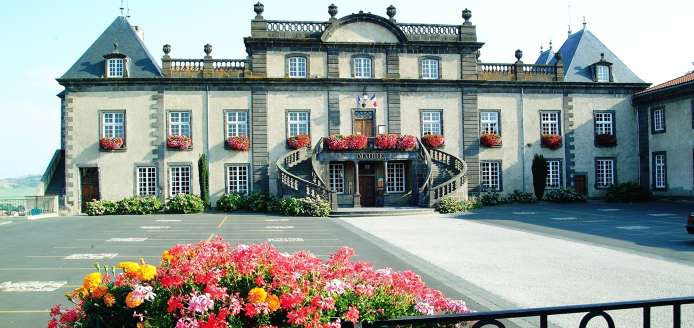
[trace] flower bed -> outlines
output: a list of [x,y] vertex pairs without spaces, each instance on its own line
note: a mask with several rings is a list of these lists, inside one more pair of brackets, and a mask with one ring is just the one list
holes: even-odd
[[346,141],[344,136],[339,134],[335,134],[325,138],[329,149],[332,150],[342,150],[347,148],[347,141]]
[[192,141],[190,137],[182,135],[169,135],[168,139],[167,140],[167,146],[170,148],[186,149],[192,146]]
[[226,139],[226,142],[229,147],[234,150],[247,151],[250,145],[250,139],[245,135],[241,135],[237,136],[233,136]]
[[551,134],[546,134],[542,136],[542,143],[546,145],[549,149],[555,150],[561,147],[562,145],[562,139],[561,135]]
[[483,133],[480,138],[481,144],[488,147],[493,147],[498,145],[501,144],[502,140],[501,136],[497,134],[493,133]]
[[113,150],[121,148],[123,144],[123,139],[119,137],[105,137],[100,139],[100,145],[102,149],[109,150]]
[[[266,243],[259,245],[239,245],[234,249],[219,237],[211,242],[183,245],[179,244],[164,252],[158,268],[145,263],[124,262],[117,265],[123,272],[117,274],[113,266],[110,275],[106,265],[103,274],[97,271],[86,276],[81,287],[65,296],[76,305],[61,314],[60,305],[52,309],[49,327],[91,327],[95,326],[124,327],[219,327],[252,328],[302,327],[339,328],[342,321],[361,323],[405,316],[471,312],[462,301],[447,299],[441,292],[427,288],[419,276],[410,271],[394,272],[390,269],[374,270],[369,262],[352,262],[353,249],[342,248],[325,262],[303,250],[290,255],[282,253]],[[467,327],[470,323],[463,323],[458,327]]]
[[300,134],[287,138],[287,142],[290,147],[294,149],[299,149],[307,147],[310,143],[310,138],[308,135],[304,134]]
[[347,144],[347,148],[351,150],[360,150],[366,148],[367,142],[368,142],[368,138],[366,135],[362,134],[350,134],[352,135],[348,135],[345,139]]
[[435,148],[443,144],[445,138],[441,135],[435,134],[428,134],[423,136],[422,141],[423,144],[429,147]]
[[601,146],[607,147],[611,147],[617,145],[617,141],[615,136],[610,134],[600,134],[596,135],[596,143]]
[[417,142],[415,137],[411,135],[401,135],[398,139],[397,143],[397,147],[401,150],[411,150],[415,148]]
[[378,148],[383,150],[388,149],[395,148],[396,145],[398,140],[398,136],[395,134],[387,134],[383,133],[385,134],[380,134],[375,137],[375,142]]

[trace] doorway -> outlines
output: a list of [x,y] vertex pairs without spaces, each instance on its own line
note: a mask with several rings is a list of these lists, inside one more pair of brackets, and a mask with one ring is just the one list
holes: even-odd
[[98,168],[94,167],[90,167],[88,168],[80,168],[81,194],[81,209],[82,213],[87,212],[86,204],[94,200],[100,200],[99,185],[99,177]]
[[353,124],[354,128],[354,134],[363,134],[369,137],[375,137],[374,128],[374,113],[371,111],[354,111],[354,120]]
[[575,185],[576,191],[584,195],[586,194],[586,175],[575,175]]
[[363,207],[375,207],[375,196],[376,192],[375,183],[375,163],[371,162],[361,162],[358,164],[359,168],[359,191],[361,196],[360,201],[360,205]]

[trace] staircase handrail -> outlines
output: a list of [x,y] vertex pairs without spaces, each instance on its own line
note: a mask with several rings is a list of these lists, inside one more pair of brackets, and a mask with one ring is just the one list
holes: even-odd
[[441,163],[449,168],[459,172],[455,176],[443,183],[437,186],[432,186],[429,191],[430,195],[430,205],[435,204],[438,200],[443,198],[448,195],[453,194],[458,192],[460,187],[462,187],[467,181],[466,173],[468,168],[466,162],[453,154],[447,153],[437,149],[432,148],[428,150],[430,151],[432,161]]
[[317,156],[323,151],[324,147],[324,139],[325,138],[321,137],[314,148],[313,153],[311,158],[312,166],[311,165],[312,172],[312,176],[313,182],[325,187],[329,188],[328,186],[322,178],[320,174],[319,175],[315,168],[319,165],[319,162]]
[[34,196],[43,196],[48,188],[61,160],[63,156],[63,149],[57,149],[54,154],[36,189],[35,188]]
[[305,159],[306,149],[302,148],[287,153],[279,158],[276,163],[278,171],[278,184],[294,190],[301,196],[316,199],[321,198],[331,204],[331,210],[336,210],[336,208],[332,208],[334,203],[336,205],[336,193],[328,188],[313,182],[305,180],[294,175],[287,170],[291,165],[304,159]]
[[419,193],[420,205],[422,202],[422,200],[429,198],[430,189],[432,185],[433,181],[432,174],[432,160],[430,155],[425,146],[421,142],[417,137],[418,147],[418,156],[421,161],[427,166],[427,170],[423,184],[419,188]]

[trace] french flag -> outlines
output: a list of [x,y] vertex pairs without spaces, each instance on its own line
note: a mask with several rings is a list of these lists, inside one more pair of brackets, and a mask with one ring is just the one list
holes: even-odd
[[370,99],[371,103],[372,101],[373,107],[377,107],[377,101],[376,96],[374,93]]
[[361,99],[359,95],[357,93],[357,106],[361,106]]

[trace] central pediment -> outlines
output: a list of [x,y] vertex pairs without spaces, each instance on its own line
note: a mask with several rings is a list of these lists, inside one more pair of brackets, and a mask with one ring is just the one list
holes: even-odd
[[397,25],[391,21],[382,17],[370,14],[365,14],[361,13],[347,16],[340,19],[332,23],[325,31],[321,37],[322,41],[327,43],[407,43],[407,38]]

